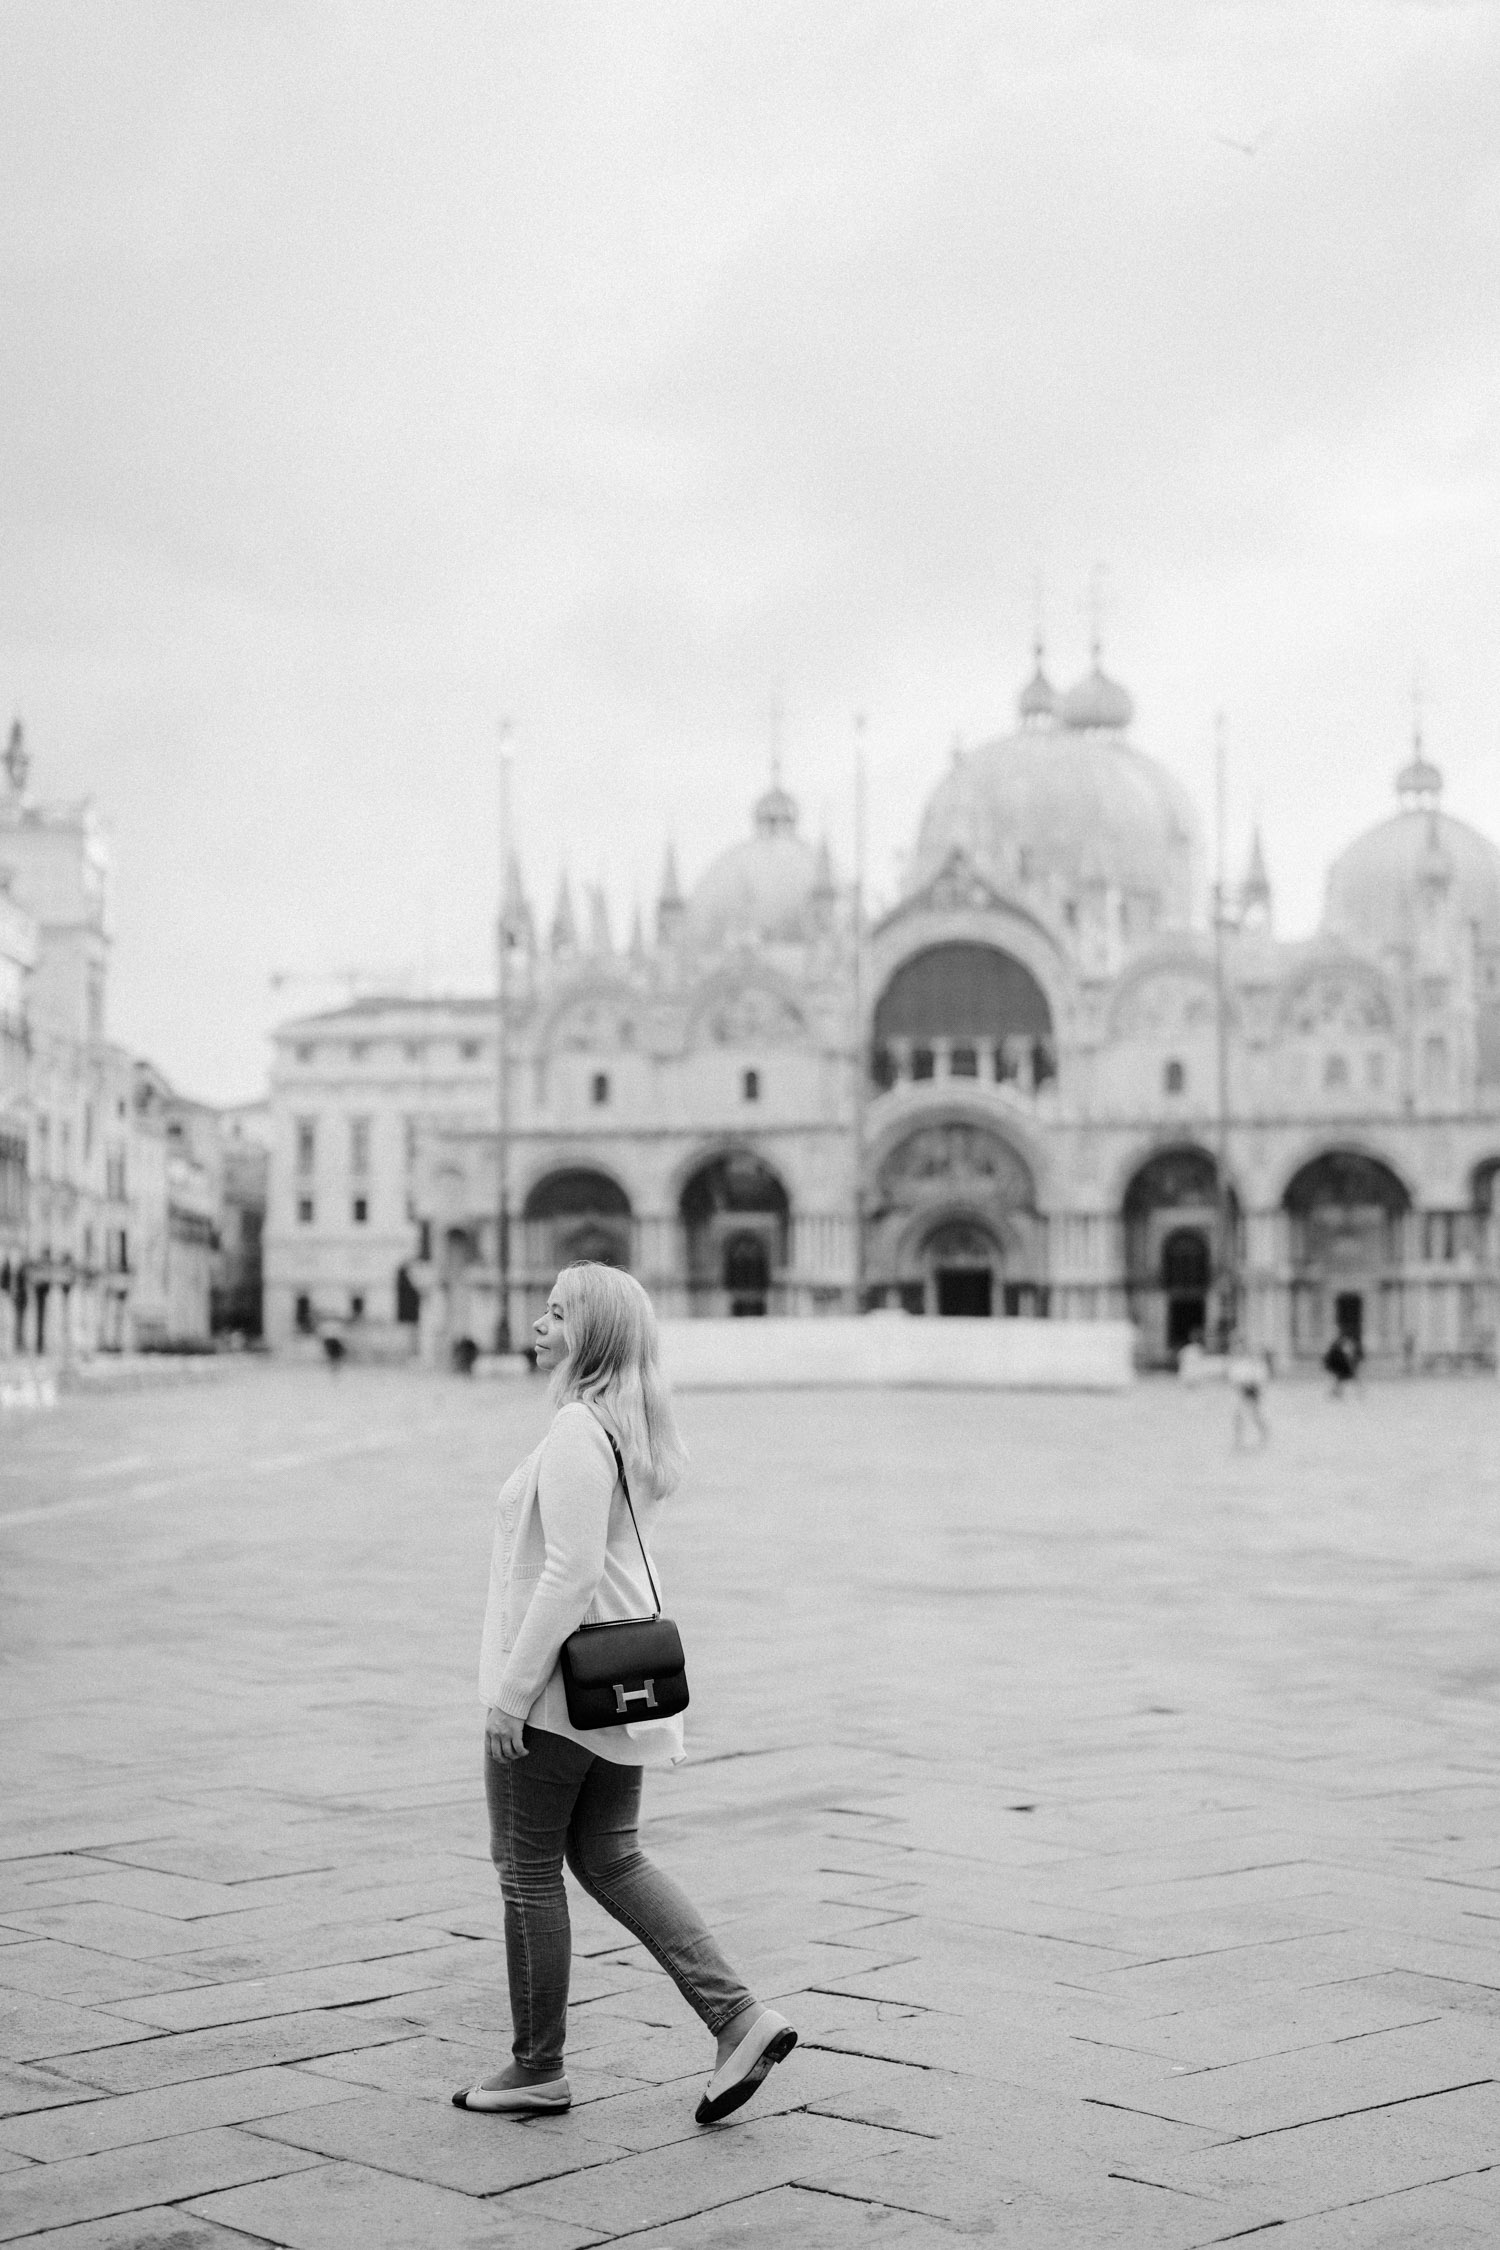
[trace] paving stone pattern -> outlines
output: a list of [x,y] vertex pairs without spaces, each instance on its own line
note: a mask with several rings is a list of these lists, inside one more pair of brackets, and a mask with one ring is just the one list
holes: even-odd
[[570,2114],[521,2124],[454,2112],[448,2094],[505,2060],[509,2039],[498,1894],[486,1854],[473,1676],[496,1482],[545,1425],[541,1386],[251,1367],[204,1389],[78,1399],[0,1434],[0,1601],[5,1695],[0,1876],[0,2242],[73,2250],[496,2250],[496,2246],[921,2250],[975,2236],[1035,2250],[1183,2250],[1270,2234],[1289,2250],[1493,2244],[1500,2239],[1500,1459],[1497,1388],[1480,1380],[1380,1385],[1336,1405],[1314,1386],[1277,1389],[1268,1451],[1233,1453],[1224,1398],[1150,1384],[1123,1398],[839,1393],[693,1395],[682,1406],[695,1463],[661,1541],[671,1607],[684,1626],[694,1686],[688,1767],[648,1781],[648,1843],[696,1895],[753,1986],[796,2020],[803,2044],[740,2116],[707,2133],[692,2123],[710,2043],[643,1951],[576,1894]]

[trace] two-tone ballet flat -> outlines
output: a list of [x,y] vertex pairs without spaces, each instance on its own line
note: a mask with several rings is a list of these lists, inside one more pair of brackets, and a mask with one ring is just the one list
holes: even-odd
[[797,2032],[783,2017],[770,2009],[764,2011],[710,2079],[694,2115],[699,2125],[716,2124],[750,2099],[774,2065],[784,2060],[797,2045]]
[[565,2111],[570,2107],[571,2095],[567,2078],[563,2076],[555,2079],[500,2088],[488,2088],[481,2084],[456,2091],[452,2097],[453,2105],[470,2112],[520,2115],[553,2114]]

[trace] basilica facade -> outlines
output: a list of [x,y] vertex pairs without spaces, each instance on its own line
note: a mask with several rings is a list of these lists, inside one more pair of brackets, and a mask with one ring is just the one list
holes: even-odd
[[1317,933],[1283,940],[1258,839],[1241,883],[1210,913],[1196,809],[1182,786],[1132,739],[1132,699],[1099,665],[1059,694],[1039,660],[1009,729],[955,755],[926,802],[898,903],[858,931],[851,892],[777,780],[754,805],[751,831],[682,890],[669,852],[651,929],[617,946],[600,896],[579,917],[566,887],[540,930],[516,866],[508,871],[503,1055],[497,999],[370,998],[283,1026],[276,1043],[266,1322],[274,1340],[336,1320],[361,1329],[370,1349],[446,1354],[465,1339],[488,1348],[498,1327],[502,1206],[510,1329],[518,1338],[567,1259],[605,1257],[636,1271],[666,1313],[722,1316],[886,1309],[977,1317],[1131,1317],[1147,1365],[1235,1324],[1284,1364],[1315,1360],[1338,1329],[1391,1365],[1494,1364],[1500,1288],[1500,849],[1441,807],[1441,776],[1417,743],[1397,775],[1392,812],[1333,859]]

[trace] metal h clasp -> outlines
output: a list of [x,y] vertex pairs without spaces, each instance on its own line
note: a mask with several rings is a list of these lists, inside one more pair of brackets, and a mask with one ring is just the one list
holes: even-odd
[[614,1683],[617,1713],[624,1714],[629,1704],[638,1701],[643,1701],[649,1710],[657,1708],[653,1679],[647,1679],[640,1690],[627,1691],[621,1683]]

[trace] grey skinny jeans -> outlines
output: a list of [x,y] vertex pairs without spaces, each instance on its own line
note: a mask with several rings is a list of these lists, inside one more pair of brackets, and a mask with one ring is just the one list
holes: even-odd
[[581,1887],[648,1949],[714,2036],[752,2000],[689,1899],[639,1849],[637,1834],[643,1769],[597,1757],[569,1738],[526,1726],[523,1738],[528,1756],[506,1763],[484,1749],[491,1854],[501,1885],[515,2060],[532,2071],[562,2067],[571,1962],[571,1929],[562,1869],[564,1860]]

